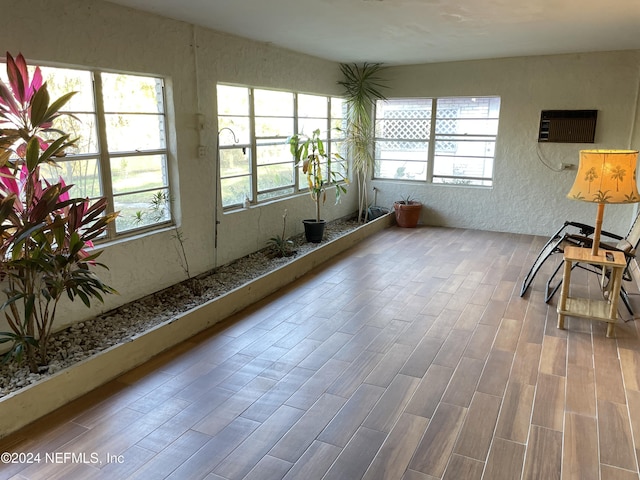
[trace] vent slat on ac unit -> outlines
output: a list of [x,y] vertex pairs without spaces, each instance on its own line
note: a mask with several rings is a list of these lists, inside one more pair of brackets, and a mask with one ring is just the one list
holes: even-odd
[[541,112],[538,142],[579,143],[594,143],[597,115],[597,110],[545,110]]

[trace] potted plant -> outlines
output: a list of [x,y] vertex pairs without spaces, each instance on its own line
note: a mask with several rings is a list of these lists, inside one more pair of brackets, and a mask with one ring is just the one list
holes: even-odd
[[335,202],[339,202],[342,194],[346,193],[346,187],[347,179],[339,172],[332,168],[332,159],[339,162],[344,160],[339,154],[335,153],[328,155],[325,150],[324,143],[320,137],[320,130],[316,129],[310,137],[302,133],[294,135],[288,139],[290,150],[295,160],[295,164],[301,166],[303,175],[306,175],[309,192],[315,204],[316,210],[315,219],[307,219],[303,220],[306,238],[308,242],[318,243],[322,241],[326,221],[320,218],[320,205],[326,201],[326,187],[333,185],[335,189]]
[[8,87],[0,80],[0,275],[6,300],[0,307],[3,311],[10,331],[0,332],[0,343],[11,343],[5,359],[27,360],[30,370],[35,374],[48,363],[47,348],[55,318],[56,307],[65,293],[72,301],[79,297],[88,307],[92,298],[102,301],[102,295],[115,292],[112,288],[100,281],[91,269],[100,253],[86,251],[92,246],[92,240],[102,235],[110,222],[115,220],[117,213],[106,213],[107,203],[105,198],[94,199],[70,198],[70,187],[60,177],[56,184],[42,177],[39,169],[44,165],[53,165],[76,140],[52,126],[60,114],[60,110],[75,92],[70,92],[51,102],[39,68],[35,68],[31,79],[24,56],[18,55],[15,59],[7,52],[7,67]]
[[419,222],[422,206],[421,202],[413,200],[408,196],[407,197],[398,201],[394,202],[394,207],[396,222],[398,226],[408,228],[415,228]]
[[371,179],[374,168],[374,157],[373,153],[374,135],[372,119],[372,110],[377,100],[386,100],[380,90],[385,87],[378,75],[383,68],[379,63],[365,63],[360,66],[356,64],[341,64],[340,69],[345,78],[337,83],[345,88],[345,100],[347,107],[347,112],[345,128],[345,144],[351,158],[353,174],[358,184],[358,220],[366,223],[368,212],[368,189],[367,182]]

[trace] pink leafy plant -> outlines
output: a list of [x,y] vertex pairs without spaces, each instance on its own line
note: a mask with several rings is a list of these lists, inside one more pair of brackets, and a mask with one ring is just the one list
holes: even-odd
[[48,363],[47,349],[58,304],[64,294],[72,301],[79,297],[88,308],[93,298],[103,301],[103,295],[116,292],[96,276],[91,267],[104,265],[95,262],[101,252],[92,250],[93,240],[102,236],[118,212],[108,212],[107,199],[72,198],[70,194],[73,185],[67,185],[61,177],[54,184],[41,177],[40,168],[43,164],[54,165],[76,141],[70,135],[52,128],[53,121],[62,114],[60,110],[75,93],[70,92],[51,102],[40,68],[36,67],[31,78],[25,58],[20,54],[15,59],[7,52],[6,64],[9,86],[0,80],[0,278],[6,299],[0,307],[11,330],[0,333],[0,343],[9,343],[10,347],[4,356],[5,361],[12,359],[20,361],[25,358],[31,371],[35,372]]

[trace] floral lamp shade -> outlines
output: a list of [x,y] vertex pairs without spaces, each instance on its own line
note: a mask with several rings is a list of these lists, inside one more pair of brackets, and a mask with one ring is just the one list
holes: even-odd
[[636,173],[636,167],[638,151],[632,150],[581,150],[580,155],[580,161],[577,174],[573,185],[567,196],[568,198],[598,204],[598,210],[593,241],[592,255],[598,256],[598,248],[605,204],[612,203],[616,204],[640,202],[640,195],[637,188]]

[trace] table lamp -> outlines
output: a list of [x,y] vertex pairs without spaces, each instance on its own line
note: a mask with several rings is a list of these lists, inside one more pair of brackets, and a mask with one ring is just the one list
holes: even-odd
[[601,231],[605,204],[612,203],[616,204],[629,203],[635,203],[640,201],[640,195],[637,190],[636,173],[636,167],[638,151],[632,150],[581,150],[578,171],[573,185],[567,197],[574,200],[579,200],[598,204],[597,214],[591,252],[593,256],[598,256]]

